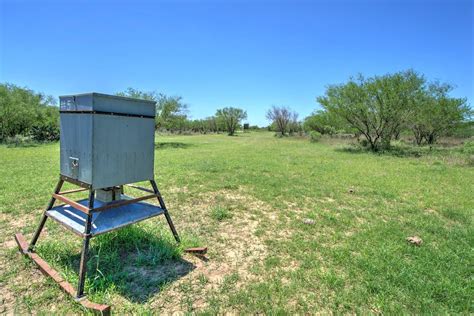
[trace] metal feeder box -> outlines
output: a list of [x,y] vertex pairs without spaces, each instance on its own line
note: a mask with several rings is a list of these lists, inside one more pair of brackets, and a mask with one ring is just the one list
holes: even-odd
[[60,97],[60,127],[61,131],[60,170],[61,174],[70,178],[89,185],[94,189],[104,188],[147,180],[154,179],[154,152],[155,102],[143,100],[94,93]]
[[[21,251],[35,262],[45,274],[50,276],[68,293],[73,296],[85,307],[103,313],[109,313],[111,308],[107,305],[94,304],[83,297],[90,238],[159,215],[164,215],[176,241],[180,240],[154,178],[154,172],[155,102],[96,93],[60,96],[60,178],[29,245],[20,233],[15,236]],[[79,270],[79,282],[76,290],[34,252],[35,245],[48,217],[84,239]],[[124,194],[124,185],[146,192],[147,195],[134,198]],[[87,190],[87,198],[76,201],[65,196],[69,194]],[[64,182],[70,182],[81,188],[65,191],[60,191]],[[137,186],[131,183],[148,180],[151,185],[150,189]],[[207,248],[191,248],[186,251],[203,254]],[[157,199],[159,205],[142,202],[148,199]],[[64,204],[53,206],[57,200]]]

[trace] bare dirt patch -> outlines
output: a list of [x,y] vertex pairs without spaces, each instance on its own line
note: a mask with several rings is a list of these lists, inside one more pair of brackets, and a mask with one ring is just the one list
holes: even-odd
[[[266,258],[267,250],[263,241],[256,234],[260,221],[263,220],[262,216],[253,216],[254,213],[269,212],[272,208],[263,202],[245,194],[241,190],[237,191],[222,190],[216,192],[206,193],[193,200],[194,204],[179,207],[187,212],[194,210],[207,210],[215,204],[224,204],[232,208],[234,216],[230,220],[218,223],[212,223],[213,229],[212,233],[207,236],[205,241],[209,249],[208,255],[204,258],[187,254],[183,254],[183,260],[192,264],[194,268],[173,283],[151,302],[152,306],[163,308],[171,312],[177,312],[182,311],[191,304],[193,309],[202,309],[209,306],[208,299],[212,293],[217,293],[221,287],[225,285],[227,278],[235,277],[231,287],[237,289],[253,280],[258,280],[259,276],[251,272],[253,265],[258,264]],[[205,214],[199,214],[191,225],[211,225],[209,217]],[[177,305],[175,300],[169,299],[173,297],[182,303]],[[186,305],[183,301],[187,298],[190,302]],[[188,298],[191,292],[192,297]]]

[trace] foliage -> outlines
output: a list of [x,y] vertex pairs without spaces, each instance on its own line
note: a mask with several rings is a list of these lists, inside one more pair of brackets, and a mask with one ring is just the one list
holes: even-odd
[[[53,106],[55,102],[54,98],[34,91],[29,89],[20,87],[12,84],[5,83],[0,85],[0,142],[4,142],[8,138],[14,137],[17,135],[29,136],[33,131],[33,137],[38,140],[44,141],[57,139],[59,134],[57,127],[59,123],[58,108]],[[44,133],[47,137],[43,138]]]
[[8,148],[17,147],[30,147],[38,145],[28,136],[23,136],[19,134],[18,134],[12,137],[7,137],[3,142],[3,144],[6,144]]
[[320,141],[320,140],[322,136],[322,134],[320,132],[316,131],[310,131],[310,141],[312,142],[316,142]]
[[40,112],[39,117],[32,127],[30,133],[33,139],[34,140],[39,142],[58,141],[60,137],[59,118],[59,113],[57,107],[47,106]]
[[222,109],[218,109],[215,116],[218,122],[223,122],[224,125],[229,136],[233,136],[238,126],[240,125],[241,121],[247,118],[247,114],[244,110],[237,108],[230,107],[226,107]]
[[389,148],[391,139],[397,139],[403,129],[408,126],[419,132],[418,142],[421,143],[420,139],[425,139],[431,144],[436,141],[437,137],[463,120],[468,112],[465,103],[465,99],[455,99],[448,96],[451,86],[445,84],[433,83],[428,84],[425,78],[412,70],[366,78],[361,75],[357,79],[351,78],[346,84],[332,85],[328,87],[324,96],[318,97],[318,101],[328,113],[342,118],[353,128],[366,138],[371,150],[375,151],[381,148]]
[[182,131],[186,129],[187,115],[187,105],[182,101],[182,97],[178,96],[167,96],[163,94],[160,94],[157,103],[157,128],[163,128],[170,131],[174,132],[178,131]]
[[129,87],[124,91],[115,93],[117,94],[115,95],[121,96],[139,99],[151,101],[155,101],[157,102],[160,97],[160,94],[154,91],[143,91]]
[[451,98],[448,94],[454,88],[448,84],[441,84],[438,82],[433,82],[424,89],[424,93],[420,93],[414,105],[409,121],[409,125],[414,134],[415,140],[418,145],[425,143],[431,145],[435,143],[439,136],[446,134],[446,132],[451,130],[459,124],[469,113],[469,109],[466,103],[466,99],[456,98]]
[[153,91],[147,91],[149,92],[142,91],[132,88],[128,88],[126,91],[118,92],[117,95],[147,100],[156,101],[156,122],[155,124],[157,129],[162,129],[174,132],[181,132],[186,129],[188,124],[187,113],[187,105],[182,101],[182,97],[178,96],[168,96],[164,94]]
[[327,135],[333,135],[337,133],[343,133],[351,131],[351,128],[347,124],[345,120],[339,116],[327,111],[319,110],[311,114],[310,116],[306,117],[303,124],[305,131],[316,131],[322,134]]
[[[446,134],[447,136],[451,136],[459,138],[467,138],[474,137],[474,121],[472,117],[469,117],[469,113],[468,116],[468,120],[459,123],[452,129],[447,131]],[[470,116],[471,115],[472,116],[473,111],[471,110]]]
[[474,140],[470,141],[466,141],[468,142],[464,143],[463,148],[463,152],[469,154],[474,154]]
[[292,133],[299,128],[298,123],[298,114],[287,107],[282,106],[280,107],[276,106],[272,106],[267,112],[266,117],[269,121],[271,121],[275,128],[277,132],[284,136],[288,132]]

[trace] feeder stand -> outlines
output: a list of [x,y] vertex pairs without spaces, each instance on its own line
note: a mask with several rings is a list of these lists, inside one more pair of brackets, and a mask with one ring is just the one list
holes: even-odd
[[[60,97],[61,146],[60,157],[61,172],[59,180],[29,245],[21,234],[16,234],[15,238],[22,253],[29,257],[38,265],[42,272],[50,276],[68,293],[86,308],[105,314],[110,313],[110,306],[92,303],[85,298],[84,291],[90,239],[101,234],[163,214],[177,243],[180,239],[154,178],[154,126],[155,102],[93,93]],[[35,253],[34,249],[45,223],[50,218],[83,239],[79,271],[79,280],[76,290],[42,259]],[[149,193],[147,195],[134,198],[124,194],[124,185]],[[76,201],[65,196],[75,192],[88,191],[88,198]],[[60,192],[65,181],[78,186],[80,188]],[[205,254],[208,248],[191,248],[184,251],[198,254]],[[140,181],[149,181],[152,190],[132,184]],[[155,197],[160,206],[144,202],[144,201]],[[57,199],[64,204],[54,206]]]

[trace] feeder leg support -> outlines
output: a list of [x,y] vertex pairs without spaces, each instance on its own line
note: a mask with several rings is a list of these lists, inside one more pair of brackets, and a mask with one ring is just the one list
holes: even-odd
[[167,209],[164,201],[159,191],[156,183],[155,180],[150,180],[150,182],[153,188],[154,193],[156,194],[161,208],[163,209],[165,217],[176,241],[176,242],[180,243],[180,239]]
[[[76,298],[81,298],[84,294],[84,288],[85,280],[87,269],[87,265],[89,250],[89,246],[91,235],[90,233],[92,224],[92,212],[87,213],[87,218],[85,228],[83,244],[80,263],[79,272],[79,278]],[[94,197],[95,191],[90,189],[89,196],[89,208],[91,211],[94,207]]]
[[[42,218],[38,227],[34,234],[31,242],[28,248],[28,251],[32,251],[34,248],[37,241],[46,222],[47,218],[46,212],[50,210],[53,206],[56,200],[53,195],[52,196],[46,209],[43,213]],[[59,193],[64,182],[64,180],[60,179],[59,180],[54,191],[55,195]]]

